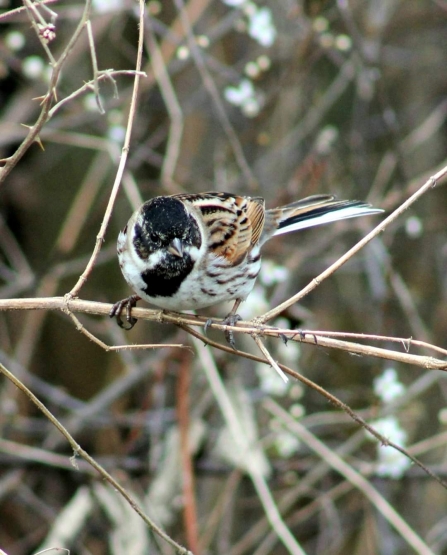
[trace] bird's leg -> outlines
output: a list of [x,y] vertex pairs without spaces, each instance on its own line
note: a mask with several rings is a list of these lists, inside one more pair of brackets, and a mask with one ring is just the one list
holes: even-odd
[[[223,325],[229,325],[234,326],[238,321],[242,320],[241,316],[236,313],[243,299],[236,299],[234,304],[229,314],[225,317],[223,321]],[[225,330],[225,337],[227,341],[234,350],[237,350],[235,344],[233,330]]]
[[[115,303],[112,308],[109,314],[109,317],[115,317],[118,325],[122,328],[128,331],[133,328],[137,321],[137,318],[132,317],[131,312],[132,308],[136,306],[136,303],[142,298],[137,295],[132,295],[116,303]],[[125,326],[121,318],[121,315],[124,308],[126,308],[126,320],[130,326],[127,327]]]
[[204,326],[204,333],[206,336],[209,326],[213,323],[213,319],[212,318],[208,318]]

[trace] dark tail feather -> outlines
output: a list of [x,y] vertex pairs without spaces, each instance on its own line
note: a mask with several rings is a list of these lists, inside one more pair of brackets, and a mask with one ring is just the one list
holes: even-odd
[[328,223],[334,222],[340,220],[382,213],[384,210],[374,208],[369,204],[360,201],[338,200],[333,197],[324,195],[315,195],[276,210],[281,210],[282,214],[279,220],[278,228],[274,235],[277,235]]

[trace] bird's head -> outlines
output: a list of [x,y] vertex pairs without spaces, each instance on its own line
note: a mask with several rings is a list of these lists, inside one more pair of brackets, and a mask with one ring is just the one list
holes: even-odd
[[193,252],[197,252],[201,245],[201,237],[199,228],[193,216],[189,214],[184,204],[179,200],[172,197],[157,197],[144,203],[140,208],[136,217],[133,233],[133,245],[140,258],[147,261],[152,266],[161,262],[176,266],[186,259],[191,257]]

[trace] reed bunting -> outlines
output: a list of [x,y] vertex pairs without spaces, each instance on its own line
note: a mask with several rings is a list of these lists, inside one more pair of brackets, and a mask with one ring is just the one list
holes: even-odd
[[222,192],[207,192],[198,194],[182,194],[156,197],[144,203],[131,217],[123,231],[118,236],[117,249],[120,266],[125,279],[136,294],[115,304],[110,313],[122,328],[121,312],[126,308],[127,329],[131,329],[137,320],[131,316],[131,309],[141,298],[162,309],[181,311],[189,309],[200,309],[225,301],[235,300],[234,307],[224,322],[232,324],[238,319],[236,312],[240,303],[247,298],[253,287],[261,266],[261,246],[273,236],[339,220],[383,212],[361,201],[338,200],[330,195],[314,195],[278,208],[265,210],[264,198],[239,196]]

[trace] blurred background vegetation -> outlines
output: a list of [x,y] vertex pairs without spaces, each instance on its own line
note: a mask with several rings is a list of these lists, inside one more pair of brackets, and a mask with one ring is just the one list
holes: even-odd
[[[120,273],[116,256],[116,236],[140,201],[161,194],[218,190],[265,197],[269,208],[318,192],[367,201],[390,212],[446,163],[447,67],[447,2],[443,0],[294,0],[249,2],[244,0],[148,1],[142,79],[127,168],[98,263],[79,296],[110,303],[131,294]],[[81,445],[112,473],[171,536],[198,554],[255,555],[298,553],[266,522],[266,507],[277,506],[292,537],[308,555],[447,553],[447,491],[406,460],[371,441],[360,427],[318,393],[294,382],[285,388],[273,369],[204,347],[173,326],[141,322],[128,334],[107,318],[79,316],[86,327],[108,344],[176,342],[193,345],[195,353],[178,349],[106,352],[80,334],[66,316],[58,313],[0,312],[0,361],[26,383],[74,435]],[[75,96],[58,109],[39,135],[44,151],[35,142],[0,188],[0,296],[5,298],[65,295],[82,272],[95,243],[118,165],[134,78],[125,74],[100,82],[101,114],[91,90]],[[0,394],[0,547],[9,555],[32,554],[45,547],[65,547],[77,555],[173,553],[165,544],[148,533],[140,518],[80,460],[78,471],[70,463],[71,450],[39,412],[4,378]],[[428,193],[388,230],[299,304],[286,311],[274,325],[416,338],[445,348],[447,324],[447,190],[441,185]],[[442,478],[446,476],[447,383],[444,374],[313,347],[267,342],[274,356],[330,391],[397,443],[407,447]],[[13,155],[38,115],[52,69],[25,10],[6,15],[22,3],[2,0],[0,24],[0,157]],[[272,240],[264,248],[264,270],[241,315],[249,319],[284,300],[309,282],[378,222],[378,217],[339,223]],[[138,38],[138,4],[130,0],[94,0],[90,17],[99,69],[133,70]],[[91,52],[85,31],[66,60],[57,89],[58,102],[92,79]],[[62,53],[82,16],[85,2],[74,0],[47,4],[55,13],[55,39],[48,44],[56,58]],[[262,482],[268,486],[266,498],[220,411],[213,381],[222,378]],[[396,511],[391,518],[350,478],[333,469],[324,451],[315,447],[322,444],[363,477]],[[422,542],[416,545],[403,531],[399,518],[404,520]],[[252,340],[237,336],[238,347],[257,352]],[[188,425],[191,460],[180,446]],[[322,443],[312,446],[300,432],[304,429]],[[217,317],[227,314],[227,306],[204,311]],[[192,493],[185,490],[183,476],[194,477]],[[191,48],[188,21],[197,48]],[[52,14],[38,8],[48,23]],[[380,346],[403,349],[391,341]],[[287,417],[302,427],[293,429]]]

